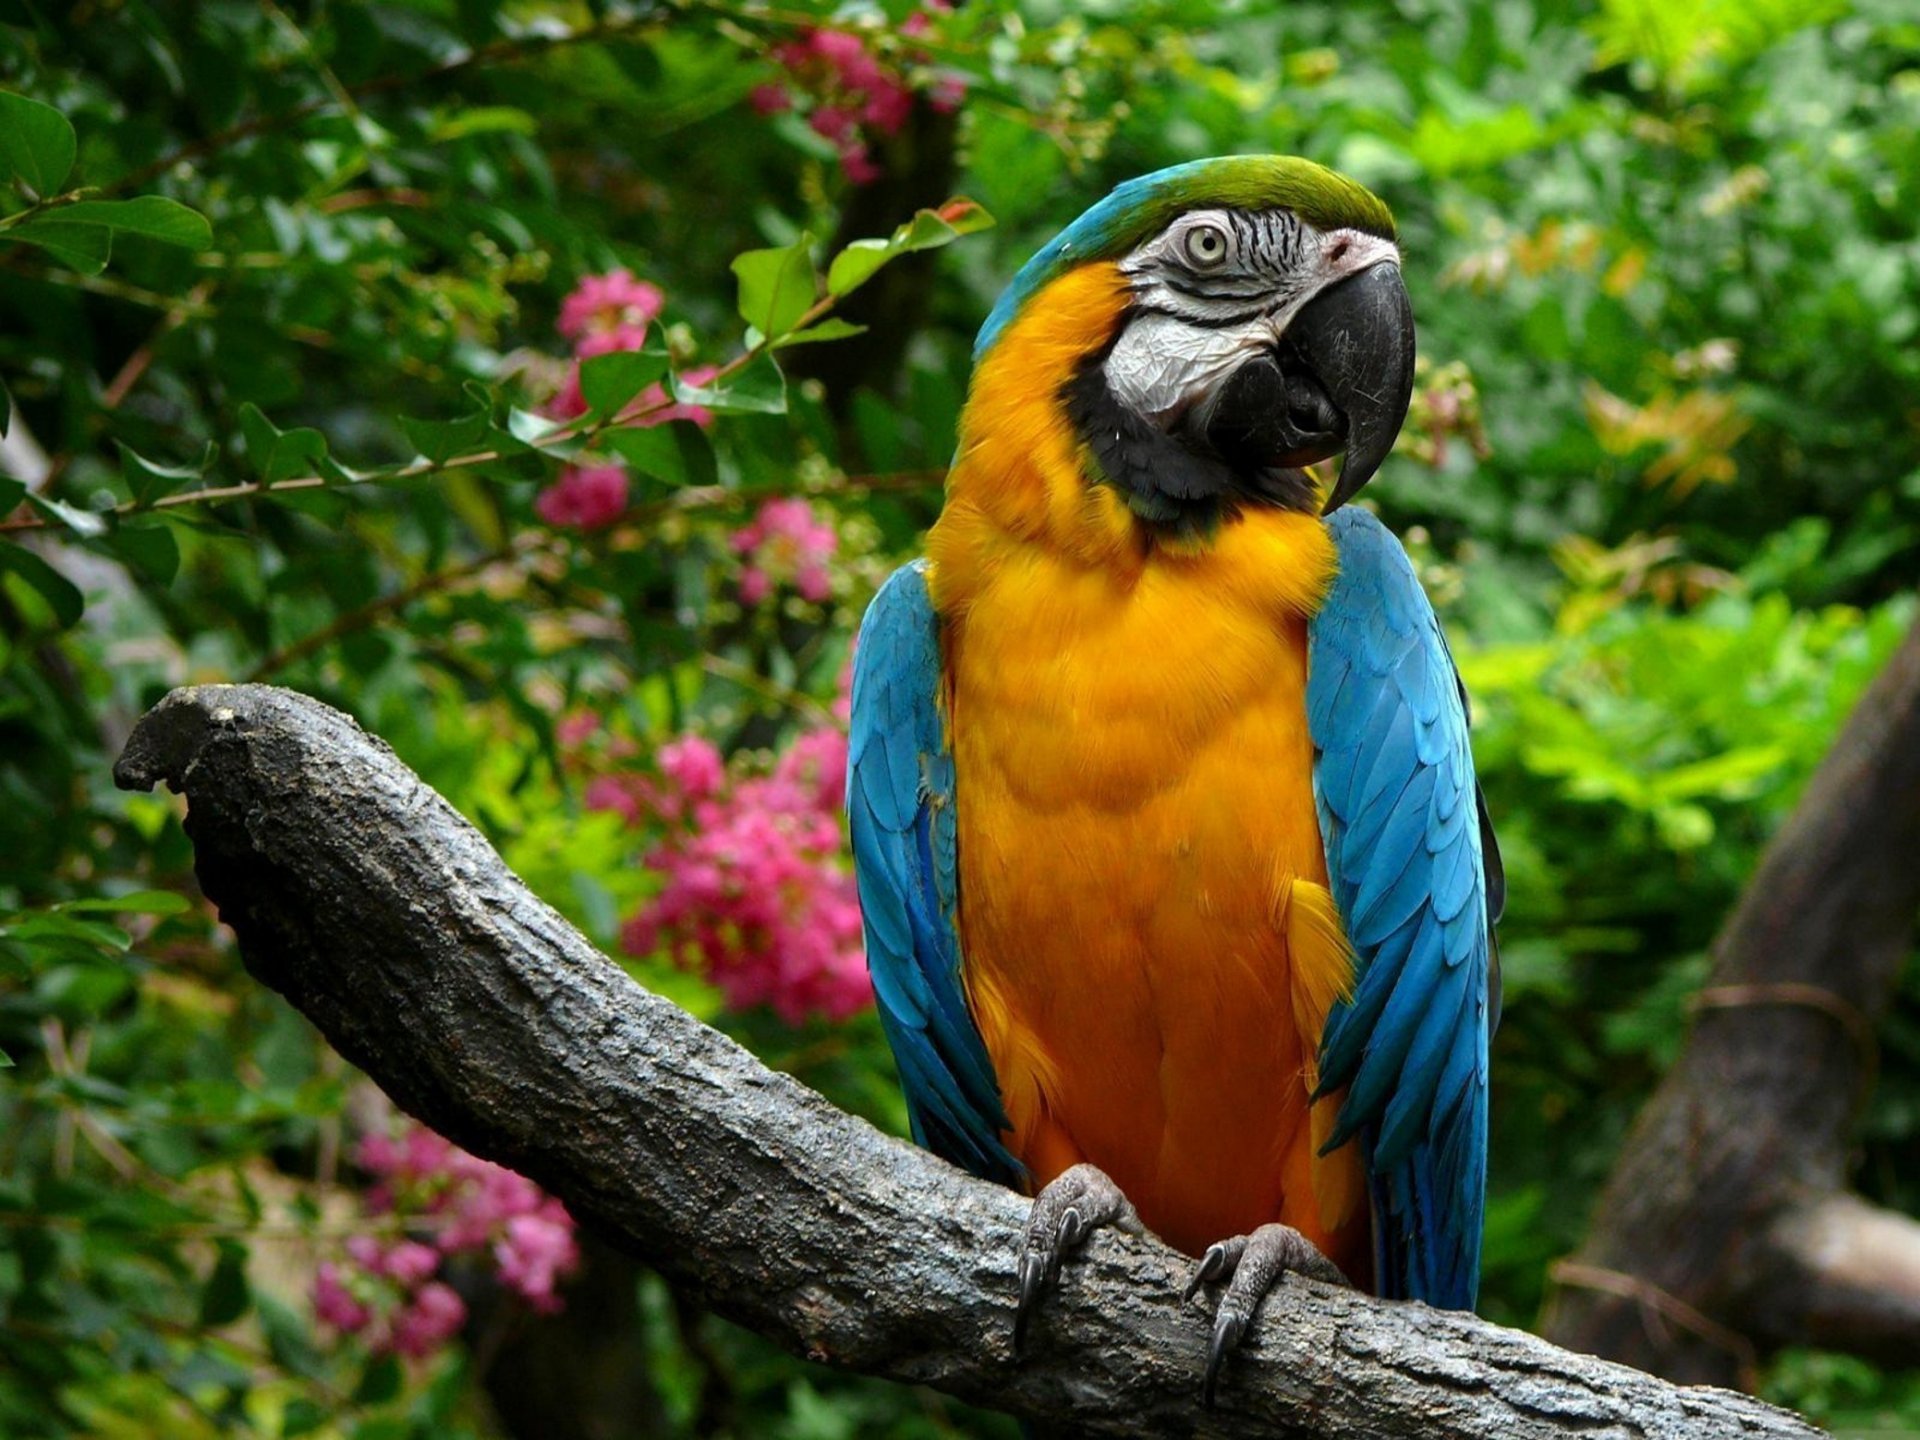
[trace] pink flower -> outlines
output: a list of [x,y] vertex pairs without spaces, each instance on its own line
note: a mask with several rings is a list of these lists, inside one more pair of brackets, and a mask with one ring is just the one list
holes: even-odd
[[764,602],[777,584],[791,584],[803,598],[819,603],[831,593],[828,564],[837,549],[837,537],[832,526],[819,518],[808,501],[791,498],[766,501],[750,523],[732,534],[729,543],[744,561],[739,588],[742,601],[752,607]]
[[662,746],[657,754],[657,762],[665,782],[677,789],[685,801],[696,804],[710,798],[720,790],[726,780],[725,763],[717,748],[709,741],[699,736],[687,735]]
[[513,1289],[537,1309],[548,1313],[559,1308],[556,1286],[558,1279],[578,1266],[579,1255],[570,1220],[562,1210],[558,1216],[542,1213],[517,1215],[507,1221],[505,1237],[494,1244],[493,1253],[501,1281]]
[[[563,302],[556,327],[563,336],[582,342],[593,336],[620,330],[637,331],[643,336],[648,324],[659,316],[664,306],[664,294],[656,285],[637,279],[624,267],[599,276],[585,276]],[[637,344],[614,348],[637,348]]]
[[344,1333],[357,1333],[368,1325],[372,1317],[371,1312],[351,1295],[341,1278],[339,1268],[331,1262],[321,1262],[316,1271],[314,1294],[315,1316],[321,1323]]
[[880,67],[859,35],[844,31],[820,30],[812,35],[810,45],[812,52],[826,62],[845,88],[856,91],[871,88],[881,77]]
[[871,91],[861,114],[862,123],[887,134],[897,133],[904,125],[911,112],[911,94],[904,86],[883,78],[879,80]]
[[557,481],[538,495],[534,508],[541,519],[551,526],[585,529],[600,528],[615,522],[626,509],[629,491],[626,471],[618,464],[563,468]]
[[857,122],[854,114],[836,105],[824,104],[816,106],[809,118],[810,128],[828,140],[843,144],[851,139]]
[[861,142],[843,146],[839,155],[842,171],[850,183],[857,185],[869,184],[880,178],[884,171],[872,161],[867,146]]
[[749,95],[749,104],[754,111],[763,116],[770,116],[790,110],[792,103],[791,97],[785,86],[774,83],[764,83],[754,87]]
[[647,855],[646,864],[662,877],[662,891],[623,928],[622,943],[633,954],[664,952],[676,962],[706,974],[736,1010],[768,1005],[788,1023],[799,1024],[812,1014],[840,1020],[871,1002],[856,889],[844,864],[839,812],[847,765],[847,737],[834,725],[806,732],[766,771],[724,775],[717,786],[708,750],[698,750],[700,764],[661,763],[663,784],[692,781],[692,789],[663,796],[659,814],[669,823],[668,836]]
[[396,1314],[391,1337],[392,1348],[403,1355],[417,1359],[433,1353],[458,1333],[466,1318],[466,1307],[457,1293],[444,1283],[434,1282],[420,1287],[411,1301]]
[[567,715],[560,719],[555,728],[556,741],[562,747],[571,749],[580,746],[600,729],[602,719],[591,710],[580,710]]

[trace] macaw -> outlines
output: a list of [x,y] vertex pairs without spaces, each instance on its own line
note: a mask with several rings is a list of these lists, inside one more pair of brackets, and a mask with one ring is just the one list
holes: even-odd
[[[1287,1269],[1455,1309],[1476,1301],[1486,1159],[1488,1044],[1499,993],[1492,933],[1505,885],[1468,745],[1466,697],[1436,618],[1401,544],[1371,513],[1343,507],[1389,455],[1411,400],[1415,333],[1390,211],[1359,183],[1303,159],[1254,155],[1189,162],[1119,185],[1022,267],[981,328],[943,509],[919,559],[891,576],[864,617],[855,655],[847,801],[871,978],[918,1142],[967,1170],[1035,1195],[1020,1260],[1014,1344],[1065,1259],[1099,1224],[1150,1230],[1199,1261],[1188,1294],[1222,1284],[1209,1346],[1206,1398],[1264,1295]],[[1305,467],[1345,453],[1329,492]]]

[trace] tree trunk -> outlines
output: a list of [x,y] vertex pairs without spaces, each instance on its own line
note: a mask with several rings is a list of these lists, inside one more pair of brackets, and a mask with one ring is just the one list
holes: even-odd
[[1288,1278],[1266,1302],[1262,1324],[1229,1363],[1216,1410],[1198,1405],[1208,1317],[1179,1299],[1192,1263],[1151,1238],[1098,1232],[1038,1317],[1021,1358],[1010,1354],[1015,1256],[1027,1202],[854,1119],[630,979],[521,884],[474,828],[348,717],[290,691],[243,685],[177,690],[139,723],[114,773],[123,787],[183,789],[201,884],[236,933],[248,969],[283,994],[406,1109],[468,1149],[522,1171],[561,1197],[578,1218],[644,1260],[701,1303],[815,1361],[936,1388],[1040,1422],[1100,1435],[1396,1439],[1400,1437],[1803,1436],[1818,1432],[1787,1413],[1726,1390],[1684,1389],[1477,1319]]

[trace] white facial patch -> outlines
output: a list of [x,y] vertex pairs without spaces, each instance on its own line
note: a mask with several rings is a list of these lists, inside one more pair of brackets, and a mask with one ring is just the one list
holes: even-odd
[[1120,402],[1165,430],[1208,400],[1245,360],[1277,343],[1299,310],[1331,284],[1400,255],[1392,242],[1356,229],[1321,232],[1287,211],[1202,210],[1182,215],[1119,263],[1133,291],[1133,316],[1103,364],[1108,387]]
[[1176,423],[1191,405],[1221,384],[1247,359],[1272,345],[1282,331],[1264,316],[1227,328],[1199,327],[1169,313],[1151,312],[1136,315],[1105,360],[1105,373],[1110,390],[1121,403],[1166,430]]

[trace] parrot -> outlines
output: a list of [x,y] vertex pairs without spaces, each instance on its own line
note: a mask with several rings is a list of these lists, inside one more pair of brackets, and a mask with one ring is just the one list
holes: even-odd
[[[1488,1144],[1488,1054],[1500,997],[1494,934],[1506,881],[1469,746],[1467,696],[1440,625],[1403,546],[1373,513],[1347,505],[1392,451],[1414,391],[1415,328],[1390,209],[1358,182],[1301,157],[1254,155],[1187,162],[1119,184],[1020,268],[979,331],[942,507],[919,557],[892,574],[866,610],[854,649],[846,807],[869,971],[916,1142],[955,1165],[1032,1197],[1018,1262],[1014,1352],[1065,1264],[1100,1226],[1153,1234],[1196,1261],[1185,1296],[1214,1304],[1203,1387],[1206,1404],[1265,1296],[1287,1271],[1449,1309],[1476,1303]],[[1337,479],[1310,469],[1340,456]]]

